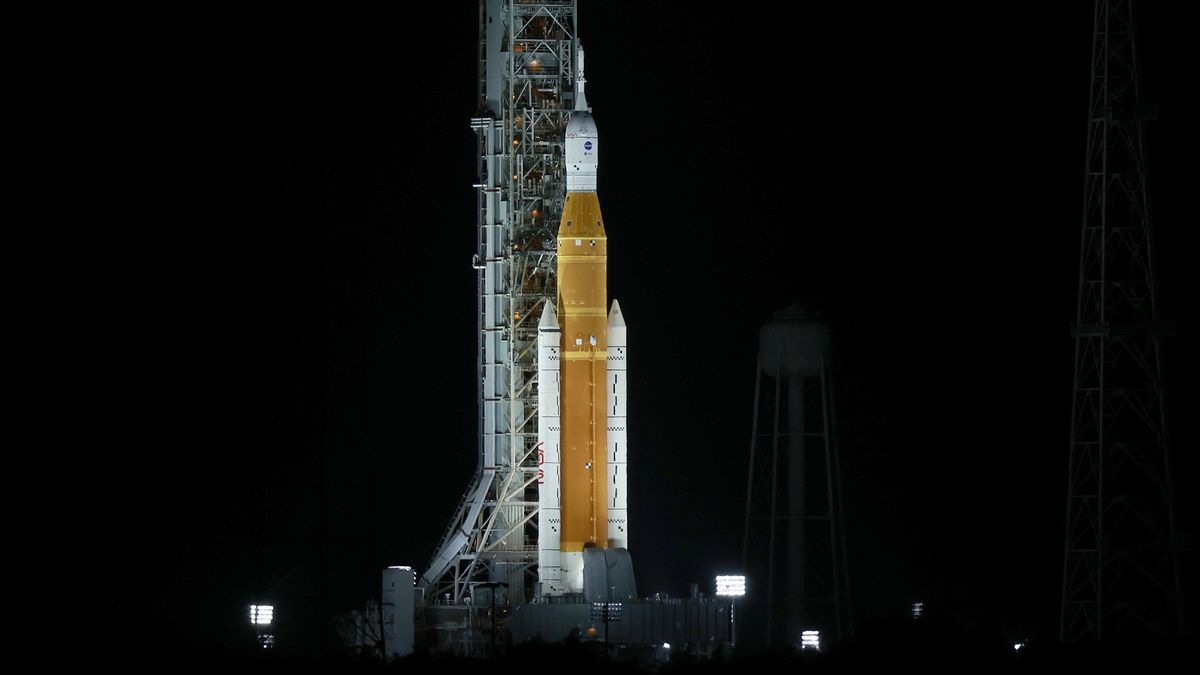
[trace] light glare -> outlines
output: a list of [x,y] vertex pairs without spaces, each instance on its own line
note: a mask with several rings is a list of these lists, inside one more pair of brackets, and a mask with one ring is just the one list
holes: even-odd
[[820,634],[819,630],[806,630],[801,632],[801,649],[804,650],[811,649],[820,651]]
[[719,596],[729,597],[744,596],[746,592],[746,577],[743,575],[718,575],[716,578],[716,595]]
[[249,610],[250,623],[258,625],[268,625],[272,623],[273,619],[273,606],[269,605],[250,605]]

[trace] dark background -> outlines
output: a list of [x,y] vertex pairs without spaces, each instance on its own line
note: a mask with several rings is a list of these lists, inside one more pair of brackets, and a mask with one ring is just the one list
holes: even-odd
[[[890,616],[919,599],[968,624],[1052,638],[1057,623],[1068,437],[1092,3],[1080,0],[1017,10],[972,2],[948,7],[761,2],[743,6],[581,1],[579,29],[588,51],[588,94],[604,143],[599,189],[610,238],[609,287],[627,316],[631,345],[631,540],[641,593],[679,593],[738,565],[757,329],[773,312],[796,300],[825,311],[833,328],[852,582],[859,617]],[[86,17],[109,29],[93,34],[67,83],[78,106],[54,112],[78,131],[75,171],[109,224],[82,233],[86,273],[76,288],[89,345],[79,379],[99,451],[86,453],[89,504],[81,525],[99,572],[88,605],[96,623],[190,648],[244,639],[246,605],[258,599],[278,606],[280,646],[332,649],[331,613],[363,607],[388,563],[425,568],[475,467],[474,203],[477,4],[463,3],[314,4],[281,12],[225,7]],[[1185,299],[1187,204],[1197,182],[1186,21],[1172,3],[1143,3],[1140,27],[1145,99],[1160,104],[1149,142],[1162,315],[1178,322],[1167,353],[1181,530],[1193,532],[1195,305]]]

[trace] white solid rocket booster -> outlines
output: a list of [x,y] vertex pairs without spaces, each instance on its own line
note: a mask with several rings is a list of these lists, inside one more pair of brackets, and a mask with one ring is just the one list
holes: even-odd
[[626,423],[627,389],[627,346],[626,325],[618,302],[614,299],[608,316],[607,337],[608,341],[607,358],[608,404],[607,434],[609,486],[608,530],[609,546],[613,548],[627,548],[628,538],[627,495],[627,446]]
[[560,555],[561,520],[560,515],[560,349],[561,333],[553,302],[546,301],[538,327],[538,399],[539,405],[538,428],[538,481],[539,509],[538,522],[539,576],[543,595],[558,595],[568,591],[562,581]]

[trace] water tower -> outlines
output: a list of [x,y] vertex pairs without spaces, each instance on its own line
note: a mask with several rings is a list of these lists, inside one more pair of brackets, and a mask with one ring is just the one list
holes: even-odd
[[778,313],[760,330],[749,465],[743,554],[755,624],[744,636],[761,635],[765,646],[793,644],[799,647],[803,631],[821,630],[823,644],[835,643],[848,636],[849,586],[846,569],[831,369],[829,327],[818,314],[794,305]]

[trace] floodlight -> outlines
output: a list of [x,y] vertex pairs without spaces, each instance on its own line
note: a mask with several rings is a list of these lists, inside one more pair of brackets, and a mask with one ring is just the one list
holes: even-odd
[[718,575],[716,578],[716,596],[732,597],[743,596],[746,594],[746,577],[743,575]]
[[249,610],[249,616],[251,624],[262,625],[268,625],[272,623],[273,619],[273,605],[250,605]]

